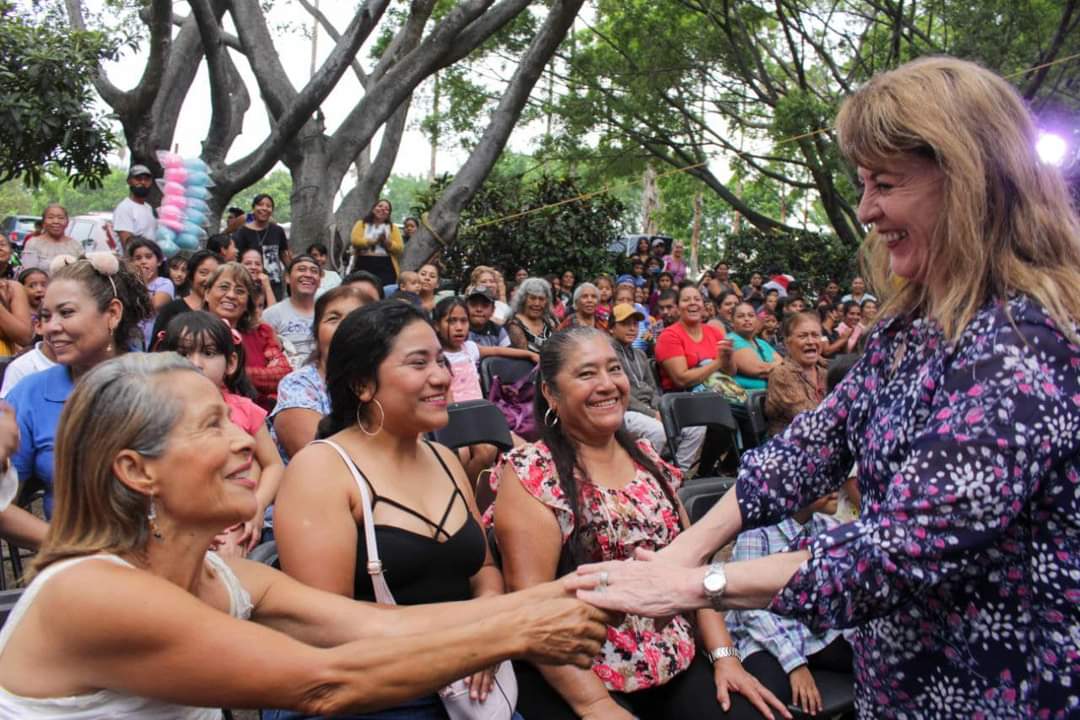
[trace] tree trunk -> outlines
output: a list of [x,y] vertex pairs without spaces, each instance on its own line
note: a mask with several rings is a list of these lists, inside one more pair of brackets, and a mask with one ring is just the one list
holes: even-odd
[[655,218],[655,214],[659,207],[659,190],[657,184],[657,174],[653,165],[649,162],[643,174],[642,211],[642,233],[646,235],[657,235],[657,224]]
[[545,67],[563,40],[585,0],[554,0],[546,19],[524,55],[492,116],[490,124],[467,160],[432,209],[406,248],[402,269],[417,269],[440,251],[441,245],[455,242],[461,212],[471,200],[488,175],[504,148],[509,137]]
[[693,207],[693,220],[691,238],[690,258],[689,267],[691,277],[698,276],[700,239],[703,209],[703,195],[700,191],[694,194]]

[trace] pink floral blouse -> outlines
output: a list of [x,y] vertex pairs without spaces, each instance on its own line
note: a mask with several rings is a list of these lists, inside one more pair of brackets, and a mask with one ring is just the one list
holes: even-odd
[[[639,441],[638,446],[660,469],[664,477],[654,478],[640,464],[633,480],[621,489],[611,489],[589,483],[579,472],[576,479],[582,492],[581,505],[583,513],[579,535],[588,560],[592,562],[632,558],[635,548],[657,550],[670,544],[680,532],[679,515],[658,483],[669,483],[673,493],[682,481],[680,472],[660,459],[648,442]],[[652,619],[627,616],[619,626],[608,626],[606,642],[593,662],[593,670],[610,691],[632,692],[664,684],[689,666],[696,652],[691,625],[682,615],[659,631]],[[575,518],[558,482],[554,461],[546,444],[541,441],[518,447],[506,454],[491,476],[492,489],[497,493],[502,463],[510,463],[527,491],[554,512],[559,524],[564,545],[575,527]],[[484,520],[489,527],[496,521],[497,502],[489,508]]]

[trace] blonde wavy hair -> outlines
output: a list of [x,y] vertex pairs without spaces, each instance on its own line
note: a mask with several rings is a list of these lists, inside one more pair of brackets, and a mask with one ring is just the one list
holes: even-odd
[[911,62],[876,76],[843,103],[836,121],[841,151],[854,164],[874,170],[902,153],[934,158],[943,173],[943,209],[928,250],[926,279],[921,283],[908,282],[891,273],[888,248],[873,230],[860,249],[860,261],[875,291],[884,298],[880,316],[922,312],[940,323],[948,340],[955,340],[986,301],[1022,292],[1042,305],[1064,335],[1077,342],[1076,324],[1080,318],[1080,226],[1060,170],[1040,162],[1035,150],[1037,127],[1018,92],[1002,78],[975,63],[944,57],[930,57]]

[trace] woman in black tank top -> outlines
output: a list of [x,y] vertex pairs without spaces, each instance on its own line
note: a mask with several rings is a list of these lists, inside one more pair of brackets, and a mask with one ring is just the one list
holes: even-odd
[[[504,592],[503,580],[487,546],[473,495],[454,453],[421,438],[446,424],[450,376],[435,332],[421,313],[408,304],[390,300],[356,310],[343,320],[330,344],[325,374],[332,413],[321,422],[318,436],[334,442],[343,449],[358,478],[332,447],[316,443],[302,450],[288,469],[275,508],[275,532],[283,570],[303,583],[372,603],[376,595],[367,568],[368,555],[359,482],[365,482],[371,499],[376,542],[386,581],[397,603],[404,605],[461,600]],[[447,716],[437,695],[413,699],[401,706],[361,717],[384,720],[444,720]],[[497,692],[489,671],[471,677],[472,691],[482,698]]]

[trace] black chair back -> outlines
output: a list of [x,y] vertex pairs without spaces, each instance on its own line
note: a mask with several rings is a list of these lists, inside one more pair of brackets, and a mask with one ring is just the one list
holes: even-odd
[[480,367],[480,375],[483,394],[488,398],[493,379],[498,376],[503,384],[511,384],[528,375],[536,367],[530,360],[518,358],[494,357],[486,357],[481,360]]
[[449,421],[445,427],[433,433],[435,440],[453,449],[481,443],[495,445],[501,453],[513,448],[513,442],[507,421],[500,410],[488,400],[474,400],[451,404],[448,409]]
[[24,590],[20,588],[0,591],[0,627],[4,624]]
[[730,402],[732,414],[738,425],[742,450],[747,450],[761,445],[767,439],[767,419],[765,413],[765,402],[767,391],[749,391],[747,403]]
[[679,488],[678,495],[692,524],[700,520],[735,484],[735,477],[714,477],[712,478],[695,478],[687,482]]

